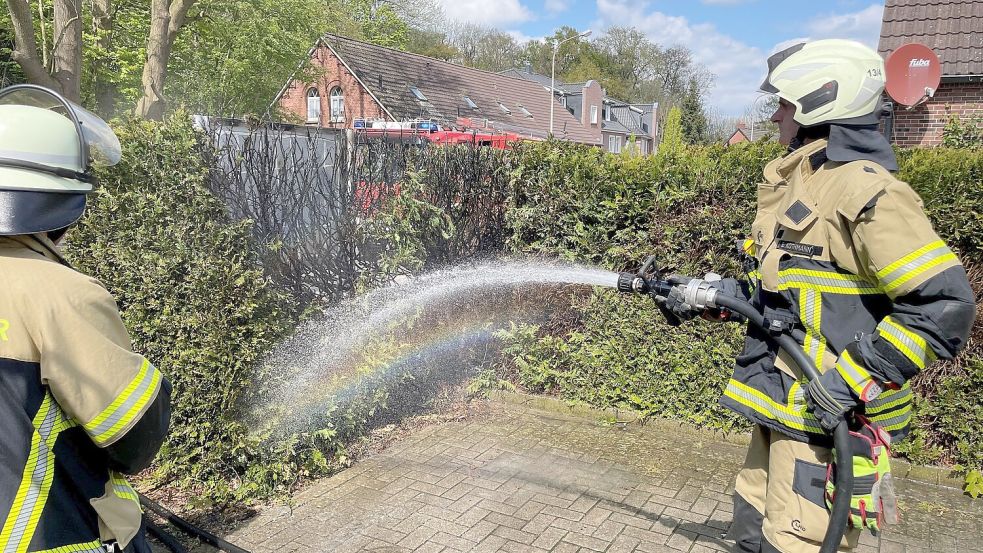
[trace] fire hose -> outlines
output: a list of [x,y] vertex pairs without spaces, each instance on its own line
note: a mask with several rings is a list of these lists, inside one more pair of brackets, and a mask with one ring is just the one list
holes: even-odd
[[[790,330],[782,325],[774,325],[747,301],[722,292],[709,281],[696,279],[686,284],[675,284],[660,279],[661,275],[654,256],[649,256],[637,273],[620,273],[617,288],[620,292],[644,294],[649,295],[659,303],[667,298],[674,287],[680,287],[686,303],[696,309],[725,309],[743,316],[752,324],[763,330],[776,345],[789,354],[809,381],[819,381],[820,372],[801,346],[803,335],[802,331]],[[847,418],[844,414],[832,434],[837,466],[841,469],[836,471],[835,490],[852,490],[854,477],[852,468],[852,452]],[[835,553],[846,530],[850,513],[851,492],[834,493],[829,522],[819,553]],[[672,313],[662,309],[671,325],[680,323]]]

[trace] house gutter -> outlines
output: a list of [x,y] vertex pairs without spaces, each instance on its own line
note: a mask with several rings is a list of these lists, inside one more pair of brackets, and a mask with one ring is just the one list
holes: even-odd
[[983,82],[983,75],[976,74],[976,75],[968,74],[970,75],[945,75],[941,77],[941,82],[948,84],[957,84],[966,83]]

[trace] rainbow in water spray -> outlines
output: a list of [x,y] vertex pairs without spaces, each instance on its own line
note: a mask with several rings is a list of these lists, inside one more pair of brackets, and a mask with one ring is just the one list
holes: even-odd
[[617,273],[575,265],[524,261],[492,261],[465,265],[423,275],[403,284],[393,284],[341,303],[326,310],[323,315],[309,321],[292,337],[275,349],[268,362],[277,380],[253,407],[253,420],[262,421],[264,431],[281,434],[311,429],[324,421],[336,407],[376,392],[377,387],[412,380],[427,371],[432,379],[437,373],[460,374],[461,366],[490,363],[495,330],[507,322],[525,316],[501,299],[511,291],[534,284],[579,284],[616,287]]

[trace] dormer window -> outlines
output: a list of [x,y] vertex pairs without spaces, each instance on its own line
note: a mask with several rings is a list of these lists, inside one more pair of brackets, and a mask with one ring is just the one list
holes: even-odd
[[499,107],[502,112],[507,115],[511,115],[511,110],[501,102],[498,102]]
[[477,105],[470,97],[464,95],[463,99],[465,103],[469,108],[473,110],[477,110],[479,109]]
[[422,102],[427,102],[428,100],[424,94],[416,87],[410,86],[409,89],[416,99]]

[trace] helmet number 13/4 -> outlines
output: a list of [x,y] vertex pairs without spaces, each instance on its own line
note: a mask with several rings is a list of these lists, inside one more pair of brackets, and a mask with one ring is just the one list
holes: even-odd
[[882,75],[882,70],[879,68],[872,68],[867,71],[868,76],[874,78],[883,76]]

